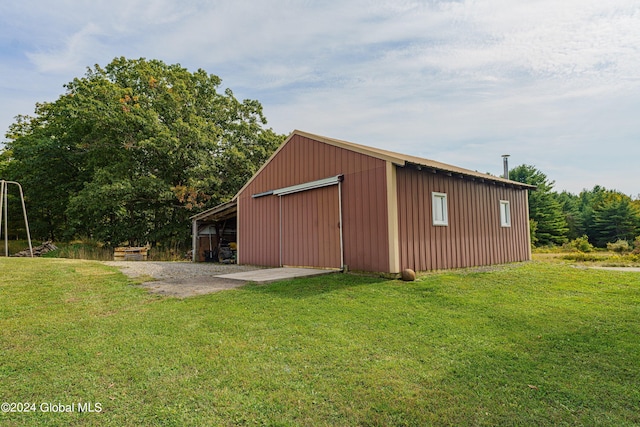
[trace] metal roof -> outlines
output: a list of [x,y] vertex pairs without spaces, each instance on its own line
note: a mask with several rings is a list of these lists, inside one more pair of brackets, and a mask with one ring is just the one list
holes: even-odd
[[493,182],[507,184],[511,186],[534,189],[537,187],[531,185],[467,169],[439,162],[433,160],[410,155],[403,154],[386,150],[345,141],[312,134],[297,130],[295,130],[283,145],[295,134],[323,142],[328,144],[391,162],[401,167],[410,166],[418,166],[436,171],[449,172],[453,175],[461,175],[465,176]]
[[481,181],[485,181],[525,189],[536,189],[535,186],[455,166],[416,156],[408,155],[386,150],[313,134],[298,130],[294,130],[272,155],[259,169],[253,176],[236,194],[232,200],[207,210],[191,217],[192,220],[203,220],[220,221],[235,216],[237,212],[237,197],[286,145],[296,135],[307,138],[390,162],[400,167],[414,167],[418,169],[424,169],[447,174],[453,176],[465,177]]
[[200,213],[190,217],[191,220],[195,220],[222,221],[236,216],[237,212],[237,201],[238,200],[234,199],[230,201],[216,206]]
[[234,201],[238,196],[269,163],[288,142],[296,135],[322,142],[334,146],[390,162],[400,167],[408,167],[412,166],[417,168],[430,170],[433,172],[443,172],[447,174],[470,178],[482,181],[487,181],[525,189],[535,189],[536,187],[531,185],[459,167],[424,158],[399,153],[386,150],[313,134],[298,130],[294,130],[289,136],[244,186],[238,192],[234,197]]

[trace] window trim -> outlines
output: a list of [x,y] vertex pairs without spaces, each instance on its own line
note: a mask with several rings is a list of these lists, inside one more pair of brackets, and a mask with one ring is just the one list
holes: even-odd
[[[448,209],[447,194],[439,192],[432,192],[432,224],[435,226],[448,226]],[[437,216],[439,206],[443,207],[442,208],[442,212],[443,219],[436,219],[438,215]]]
[[501,227],[511,227],[511,218],[510,201],[506,200],[500,200],[500,223]]

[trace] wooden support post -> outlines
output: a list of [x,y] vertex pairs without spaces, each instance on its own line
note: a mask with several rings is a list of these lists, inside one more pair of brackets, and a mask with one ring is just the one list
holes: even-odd
[[198,253],[198,224],[196,219],[192,219],[192,262],[196,262],[197,261]]

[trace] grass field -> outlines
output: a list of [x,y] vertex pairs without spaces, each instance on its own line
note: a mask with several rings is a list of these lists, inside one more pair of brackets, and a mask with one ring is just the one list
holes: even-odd
[[[0,412],[1,426],[46,425],[134,425],[411,426],[440,425],[598,425],[625,426],[640,425],[640,273],[587,270],[545,261],[512,265],[485,272],[430,273],[411,283],[347,274],[255,286],[187,299],[156,297],[129,283],[123,274],[97,262],[55,259],[0,259],[0,402],[15,402],[13,409],[35,408],[32,412]],[[78,402],[85,406],[101,412],[78,413]],[[75,412],[46,412],[61,406]]]
[[603,250],[594,251],[587,253],[576,251],[565,252],[558,250],[550,252],[546,252],[542,251],[533,253],[533,259],[538,261],[562,263],[569,264],[587,266],[622,267],[640,267],[640,254],[634,253],[630,253],[620,254]]

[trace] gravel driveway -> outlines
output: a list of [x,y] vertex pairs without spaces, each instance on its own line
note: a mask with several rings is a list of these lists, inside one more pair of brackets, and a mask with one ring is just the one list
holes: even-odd
[[108,261],[103,264],[119,268],[127,276],[144,280],[141,285],[153,293],[181,297],[186,297],[205,294],[223,290],[231,289],[244,285],[243,281],[218,278],[218,275],[255,270],[261,267],[230,264],[199,263],[185,262],[132,261]]

